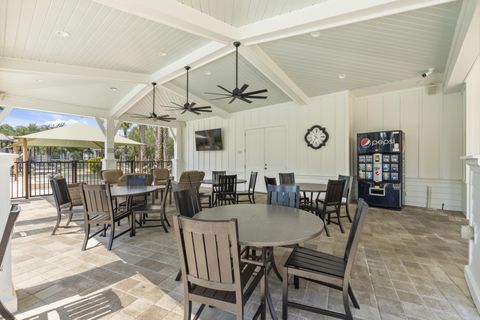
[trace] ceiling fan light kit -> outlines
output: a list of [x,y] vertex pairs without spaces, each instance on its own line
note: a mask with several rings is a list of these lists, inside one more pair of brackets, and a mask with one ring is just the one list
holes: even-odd
[[263,93],[267,93],[268,91],[267,89],[257,90],[255,91],[245,92],[249,85],[244,83],[240,89],[238,86],[238,49],[241,43],[237,41],[232,44],[235,46],[236,69],[235,70],[235,88],[231,91],[220,85],[217,85],[217,87],[226,92],[222,93],[206,92],[208,94],[219,96],[210,100],[230,99],[229,104],[233,103],[237,99],[248,103],[252,103],[252,100],[257,99],[267,99],[267,95],[260,95]]

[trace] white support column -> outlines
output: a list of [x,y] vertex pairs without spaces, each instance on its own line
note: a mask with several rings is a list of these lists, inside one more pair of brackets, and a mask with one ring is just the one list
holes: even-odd
[[185,170],[185,161],[183,158],[183,129],[181,128],[172,128],[169,130],[172,130],[172,135],[174,139],[174,157],[172,163],[172,173],[176,180],[179,178],[181,173]]
[[110,117],[111,118],[106,118],[104,123],[105,127],[105,135],[104,154],[104,158],[102,162],[102,170],[111,169],[116,169],[116,161],[114,153],[114,140],[116,133],[116,125],[114,119]]
[[[0,153],[0,232],[3,232],[10,210],[10,184],[9,186],[10,169],[14,162],[14,159],[19,156],[16,154]],[[2,265],[0,268],[0,299],[5,306],[12,312],[17,311],[17,297],[13,285],[11,267],[11,248],[9,244]]]

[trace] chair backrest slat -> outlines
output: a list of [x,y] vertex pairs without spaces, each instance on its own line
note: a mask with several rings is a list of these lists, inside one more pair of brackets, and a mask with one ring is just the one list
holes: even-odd
[[268,191],[268,186],[271,185],[277,185],[277,182],[275,177],[267,177],[265,176],[264,178],[266,190]]
[[347,199],[347,202],[350,198],[350,195],[353,181],[353,177],[349,176],[342,175],[338,175],[338,179],[341,180],[345,180],[344,190],[343,193],[343,197]]
[[291,173],[279,173],[279,182],[281,185],[284,184],[295,184],[295,177],[293,172]]
[[53,197],[58,211],[61,207],[66,204],[70,204],[71,203],[71,199],[67,183],[65,178],[53,178],[51,179],[50,180],[50,184],[52,189]]
[[5,227],[3,231],[2,236],[0,243],[0,266],[2,266],[3,261],[8,244],[12,235],[15,224],[16,221],[20,213],[20,207],[17,205],[12,205],[10,211]]
[[226,171],[212,171],[212,179],[215,183],[216,182],[219,180],[219,176],[224,175],[226,175]]
[[348,237],[347,244],[345,250],[344,256],[344,260],[346,264],[345,273],[347,284],[349,276],[355,262],[356,253],[357,253],[361,234],[365,220],[368,210],[368,205],[362,198],[358,199],[358,203],[355,215],[353,219],[352,226]]
[[237,288],[236,284],[240,281],[240,262],[238,236],[238,229],[236,220],[226,221],[205,221],[187,218],[180,216],[175,216],[174,223],[180,257],[181,268],[189,282],[195,284],[199,284],[207,288],[218,289],[233,291]]
[[172,186],[177,213],[183,216],[192,217],[196,214],[201,211],[197,190],[188,186],[180,185],[177,184]]
[[111,195],[110,190],[110,185],[90,185],[82,184],[82,195],[83,205],[87,216],[94,216],[100,214],[108,214],[113,221],[113,204]]
[[341,203],[344,190],[345,180],[328,180],[327,189],[324,201],[325,205],[330,206],[340,205]]
[[267,203],[271,205],[277,205],[295,208],[299,208],[300,204],[300,187],[296,185],[268,185],[267,194]]
[[249,185],[249,192],[255,193],[256,182],[258,174],[258,172],[254,172],[252,171],[250,176]]
[[217,191],[221,193],[236,193],[237,181],[237,175],[220,175],[218,179]]

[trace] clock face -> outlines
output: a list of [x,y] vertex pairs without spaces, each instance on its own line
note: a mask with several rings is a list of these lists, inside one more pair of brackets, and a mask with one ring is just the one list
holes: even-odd
[[328,140],[329,136],[325,128],[322,127],[318,125],[314,125],[314,126],[307,130],[307,132],[305,135],[305,140],[308,146],[314,149],[318,149],[324,146]]

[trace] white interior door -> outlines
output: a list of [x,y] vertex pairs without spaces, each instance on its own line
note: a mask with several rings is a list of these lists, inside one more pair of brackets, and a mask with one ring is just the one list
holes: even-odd
[[274,177],[277,179],[277,183],[279,183],[278,178],[278,174],[281,172],[286,172],[286,136],[285,127],[270,127],[265,129],[265,135],[264,133],[265,141],[265,168],[264,175],[270,177]]
[[258,172],[256,191],[266,192],[264,181],[265,176],[278,178],[278,173],[286,171],[286,150],[285,143],[286,135],[284,127],[271,127],[267,128],[245,130],[245,163],[246,175],[247,177],[252,170]]
[[245,168],[246,170],[245,175],[248,179],[251,171],[258,172],[256,187],[256,190],[261,191],[266,188],[263,187],[264,175],[264,129],[253,129],[245,131]]

